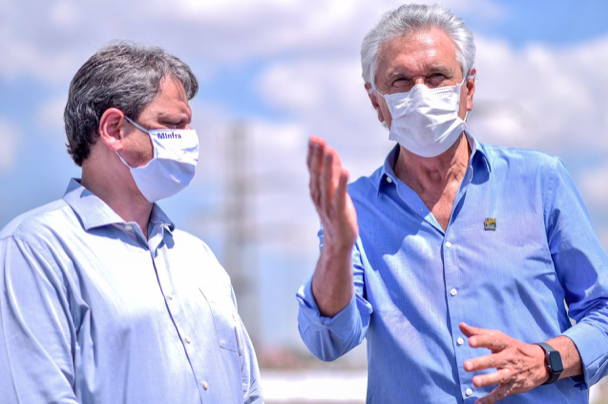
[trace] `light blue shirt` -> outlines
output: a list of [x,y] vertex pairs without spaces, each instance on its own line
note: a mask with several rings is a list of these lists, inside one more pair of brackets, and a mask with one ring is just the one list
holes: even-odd
[[[562,379],[552,385],[541,386],[526,393],[507,397],[500,403],[588,403],[588,388],[606,374],[608,363],[608,257],[599,242],[587,211],[570,177],[559,159],[538,152],[482,145],[469,136],[469,143],[473,152],[464,178],[455,199],[449,224],[445,232],[416,193],[394,175],[393,168],[399,148],[393,149],[382,167],[368,177],[361,178],[348,187],[356,209],[360,233],[352,252],[355,294],[349,305],[331,319],[321,316],[312,294],[310,281],[299,290],[299,331],[306,345],[315,356],[328,361],[338,358],[367,338],[368,360],[368,404],[415,403],[443,404],[472,403],[496,387],[476,388],[472,382],[474,374],[464,371],[465,360],[489,354],[489,349],[472,349],[459,329],[460,321],[478,327],[499,330],[526,343],[542,342],[560,335],[571,337],[580,352],[584,367],[584,377]],[[578,324],[571,327],[570,318]]]
[[148,241],[136,223],[123,221],[111,208],[73,179],[63,199],[18,217],[0,232],[0,401],[4,404],[20,403],[145,404],[213,404],[262,403],[258,367],[253,347],[237,313],[236,305],[229,278],[210,250],[201,240],[177,229],[157,205],[152,208]]

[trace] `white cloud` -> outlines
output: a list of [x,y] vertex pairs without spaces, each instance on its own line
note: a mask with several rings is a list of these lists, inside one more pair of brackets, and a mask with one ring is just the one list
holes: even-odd
[[55,2],[49,6],[51,6],[49,17],[50,22],[57,27],[73,26],[77,25],[77,22],[82,18],[82,14],[74,2],[64,0],[62,1]]
[[605,162],[603,165],[587,171],[582,174],[580,182],[581,186],[581,192],[586,202],[590,205],[598,207],[604,207],[608,205],[608,188],[607,184],[608,174],[608,162]]
[[[336,148],[343,158],[343,164],[350,170],[352,180],[362,175],[367,175],[382,162],[387,151],[393,145],[387,141],[388,134],[378,121],[363,86],[363,81],[360,75],[360,66],[357,57],[351,57],[338,61],[327,61],[321,58],[316,60],[308,59],[296,62],[272,64],[260,77],[257,86],[265,101],[277,108],[289,111],[290,115],[305,128],[307,136],[316,135],[325,138],[328,144]],[[301,151],[304,159],[305,147]]]
[[535,44],[529,45],[522,49],[514,49],[501,41],[478,37],[476,41],[478,48],[478,77],[474,108],[470,118],[472,127],[479,138],[488,142],[518,147],[537,148],[551,153],[560,154],[592,150],[603,153],[608,152],[608,124],[604,114],[608,109],[608,100],[601,90],[608,85],[608,70],[600,68],[608,62],[608,36],[591,42],[559,48],[551,48]]
[[608,250],[608,227],[604,227],[599,229],[598,230],[598,235],[599,239],[605,250]]
[[58,137],[64,138],[65,136],[63,116],[64,109],[67,101],[67,95],[62,95],[46,100],[38,110],[36,122],[40,130],[46,135],[55,135]]
[[0,116],[0,144],[3,144],[0,148],[0,172],[7,171],[12,168],[16,159],[17,150],[19,145],[19,139],[21,139],[21,134],[19,130],[5,117]]
[[[215,1],[178,0],[168,6],[167,2],[159,0],[126,2],[118,0],[84,3],[71,0],[48,2],[26,0],[19,2],[0,2],[4,20],[0,28],[0,50],[9,63],[0,64],[0,76],[11,79],[22,77],[34,77],[44,82],[55,83],[69,79],[83,62],[101,46],[117,38],[124,38],[162,46],[171,52],[196,61],[212,70],[225,63],[240,63],[265,57],[284,57],[308,55],[332,58],[357,54],[361,39],[383,13],[400,5],[400,0],[367,1],[363,0],[310,2],[302,0]],[[505,16],[504,8],[488,0],[448,0],[443,3],[457,10],[473,10],[489,19],[499,19]],[[33,7],[37,13],[30,12]]]

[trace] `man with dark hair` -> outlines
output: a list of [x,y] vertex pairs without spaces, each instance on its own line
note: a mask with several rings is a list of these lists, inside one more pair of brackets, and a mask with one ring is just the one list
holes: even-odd
[[316,136],[310,139],[308,164],[311,196],[321,219],[321,254],[313,276],[298,292],[300,333],[309,350],[324,361],[336,359],[368,338],[368,403],[488,404],[504,399],[504,403],[588,403],[588,388],[608,373],[608,258],[597,238],[591,220],[570,176],[559,159],[539,152],[484,145],[466,130],[467,112],[472,110],[476,86],[473,36],[463,20],[441,6],[405,5],[386,14],[362,41],[361,56],[365,88],[379,121],[389,128],[389,139],[398,142],[378,171],[347,186],[348,173],[342,166],[337,152]]
[[8,403],[160,403],[262,403],[258,365],[251,342],[238,315],[230,279],[207,246],[194,236],[177,229],[155,202],[173,195],[188,185],[195,173],[199,147],[197,133],[190,127],[191,111],[188,101],[198,93],[198,82],[188,65],[160,49],[121,42],[102,48],[81,67],[72,81],[64,116],[69,152],[76,164],[82,167],[82,179],[71,179],[64,198],[18,217],[0,231],[0,402]]

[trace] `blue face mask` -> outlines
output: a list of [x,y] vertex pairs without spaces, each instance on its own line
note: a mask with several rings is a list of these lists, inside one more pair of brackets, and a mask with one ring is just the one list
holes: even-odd
[[139,167],[132,167],[117,153],[121,161],[128,167],[135,182],[142,195],[151,203],[174,195],[189,185],[194,176],[199,154],[199,141],[195,130],[189,129],[169,129],[147,130],[126,116],[124,117],[137,128],[150,136],[154,151],[154,156],[146,165]]

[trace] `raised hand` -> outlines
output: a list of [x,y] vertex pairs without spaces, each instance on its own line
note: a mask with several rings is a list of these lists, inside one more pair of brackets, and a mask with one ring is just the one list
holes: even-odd
[[310,174],[310,194],[323,226],[324,239],[320,258],[317,264],[312,283],[312,291],[321,314],[327,317],[332,317],[348,305],[353,295],[354,291],[353,274],[351,260],[351,252],[358,234],[358,229],[356,213],[353,203],[347,192],[348,172],[342,167],[338,153],[326,145],[323,139],[314,136],[310,138],[307,163]]
[[310,175],[310,195],[320,217],[324,232],[324,244],[330,248],[344,249],[350,252],[355,242],[358,232],[356,212],[351,199],[347,192],[348,172],[342,167],[339,155],[334,149],[326,145],[322,138],[311,136],[309,143],[307,163]]
[[522,393],[530,390],[544,383],[549,377],[545,364],[545,353],[540,346],[533,344],[527,344],[510,337],[500,331],[484,329],[470,326],[464,323],[460,323],[460,329],[469,339],[469,345],[474,348],[486,348],[491,350],[492,354],[465,361],[464,365],[465,371],[472,372],[484,369],[496,369],[496,371],[488,374],[473,376],[473,384],[477,387],[492,385],[498,385],[491,393],[477,400],[475,404],[488,404],[497,402],[509,395]]

